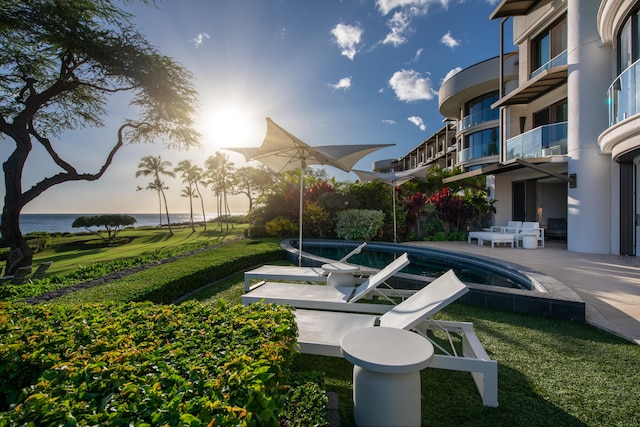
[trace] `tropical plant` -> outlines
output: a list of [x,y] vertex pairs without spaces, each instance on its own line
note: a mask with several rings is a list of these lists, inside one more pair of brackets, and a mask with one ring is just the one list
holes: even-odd
[[189,198],[190,218],[190,226],[193,232],[195,232],[195,227],[193,215],[193,199],[198,197],[198,195],[193,187],[190,182],[187,181],[187,186],[181,190],[181,197]]
[[[131,23],[131,15],[119,9],[110,1],[94,0],[55,2],[47,0],[34,0],[26,2],[5,1],[0,8],[0,47],[0,128],[1,142],[13,146],[13,150],[3,163],[5,192],[0,231],[10,247],[6,272],[12,274],[18,267],[32,265],[32,253],[20,231],[20,214],[25,206],[53,186],[70,181],[93,181],[102,177],[125,142],[153,142],[160,136],[171,146],[186,149],[199,145],[193,123],[197,94],[192,85],[190,73],[171,58],[161,55]],[[106,147],[104,162],[96,173],[84,173],[64,159],[58,151],[59,136],[77,128],[106,126],[102,118],[109,112],[107,101],[113,93],[124,99],[129,93],[131,105],[138,111],[138,118],[124,120],[117,129],[108,131],[114,140],[112,147]],[[61,172],[33,180],[37,183],[24,191],[22,185],[28,159],[35,143],[39,145]],[[96,145],[93,151],[97,156],[101,147]],[[110,138],[93,138],[94,142]]]
[[370,240],[377,235],[384,222],[384,218],[385,214],[381,211],[377,210],[367,210],[350,209],[338,212],[336,224],[336,233],[338,237],[347,240]]
[[330,215],[317,201],[311,202],[304,202],[303,219],[303,232],[314,237],[325,238],[329,237],[326,233],[331,230],[331,224],[332,224]]
[[205,161],[206,174],[209,179],[208,183],[216,197],[217,214],[219,227],[222,229],[222,217],[224,216],[227,232],[229,228],[229,218],[231,214],[227,198],[228,192],[232,192],[234,183],[232,178],[234,169],[234,164],[229,161],[228,155],[222,153],[218,151],[215,155],[208,158]]
[[460,231],[461,227],[473,212],[465,203],[462,197],[454,194],[450,188],[444,188],[443,190],[429,198],[429,203],[433,203],[438,211],[439,218],[443,221],[445,235],[449,235],[450,231]]
[[136,177],[153,175],[154,180],[145,188],[157,191],[160,208],[159,210],[160,214],[160,225],[162,225],[162,211],[160,199],[163,198],[169,232],[172,236],[173,232],[171,226],[166,195],[163,190],[169,189],[159,177],[163,176],[175,177],[175,173],[167,168],[172,166],[171,162],[162,160],[160,155],[156,156],[146,156],[142,157],[138,165],[138,170],[136,173]]
[[183,182],[186,186],[181,193],[181,196],[189,198],[190,206],[190,222],[193,230],[195,232],[193,214],[193,198],[200,198],[204,224],[204,230],[206,230],[206,216],[203,199],[198,184],[199,182],[204,183],[203,170],[199,166],[192,164],[190,160],[181,160],[173,171],[177,172],[181,172],[181,177],[183,178]]
[[409,226],[414,227],[416,235],[419,236],[421,235],[420,224],[420,218],[422,211],[428,200],[425,194],[417,192],[412,194],[404,199],[404,206],[406,210],[406,221]]

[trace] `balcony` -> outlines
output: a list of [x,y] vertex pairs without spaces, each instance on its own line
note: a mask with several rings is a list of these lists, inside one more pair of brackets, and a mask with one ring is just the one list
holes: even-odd
[[610,127],[640,112],[640,59],[630,66],[622,73],[618,77],[610,86],[608,92],[609,118],[609,127]]
[[545,70],[564,65],[568,64],[567,54],[567,50],[563,51],[549,61],[537,69],[532,72],[530,76],[531,79],[541,73]]
[[509,139],[506,141],[507,155],[506,161],[518,158],[525,158],[546,157],[552,155],[562,155],[567,154],[567,130],[568,126],[567,122],[563,122],[542,126]]
[[460,132],[471,127],[487,122],[499,119],[499,109],[488,109],[481,111],[477,113],[466,116],[461,120],[457,124],[457,132]]
[[493,141],[483,144],[474,146],[463,150],[458,153],[458,163],[465,163],[474,160],[486,157],[491,156],[497,155],[499,151],[498,146],[498,141]]

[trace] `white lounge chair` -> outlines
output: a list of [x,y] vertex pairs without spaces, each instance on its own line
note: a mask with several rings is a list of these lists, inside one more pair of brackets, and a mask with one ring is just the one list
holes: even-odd
[[[337,357],[342,357],[340,343],[343,336],[347,333],[361,328],[374,326],[391,327],[415,331],[431,341],[439,350],[428,367],[452,370],[470,372],[476,384],[485,406],[498,407],[498,370],[497,362],[490,359],[474,332],[472,323],[430,320],[430,317],[466,293],[469,289],[457,277],[454,272],[450,270],[425,287],[381,316],[367,314],[296,309],[295,314],[299,332],[298,342],[300,353]],[[445,331],[452,349],[448,351],[427,335],[428,331]],[[457,354],[453,345],[451,334],[459,335],[462,342],[462,354]]]
[[507,225],[505,226],[491,226],[489,231],[496,232],[513,234],[517,234],[522,227],[524,222],[520,221],[508,221]]
[[[371,295],[379,286],[409,263],[408,255],[405,253],[384,268],[371,276],[358,286],[327,286],[311,284],[267,282],[263,282],[257,285],[241,297],[242,303],[246,305],[256,302],[262,302],[281,304],[286,304],[299,308],[367,313],[384,313],[391,308],[391,304],[361,304],[355,303],[367,295]],[[379,291],[378,294],[384,297],[389,297]]]
[[[300,281],[309,282],[326,282],[328,272],[320,267],[306,267],[290,266],[264,265],[244,273],[245,292],[249,292],[252,289],[251,284],[251,279],[274,280]],[[349,258],[356,254],[360,253],[368,243],[364,242],[357,247],[342,258],[337,262],[346,263]],[[375,272],[375,270],[365,269],[360,271],[363,274],[370,274]]]
[[544,228],[540,228],[539,222],[523,222],[517,236],[519,242],[522,241],[524,236],[529,235],[534,235],[536,238],[539,246],[544,247]]

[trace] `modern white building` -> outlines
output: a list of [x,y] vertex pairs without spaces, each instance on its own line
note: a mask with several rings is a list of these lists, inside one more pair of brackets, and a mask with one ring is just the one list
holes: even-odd
[[499,45],[500,56],[467,68],[443,83],[439,95],[439,109],[445,118],[456,121],[455,142],[457,157],[454,166],[465,171],[451,180],[472,175],[485,175],[496,207],[495,224],[505,224],[510,220],[537,221],[544,226],[562,219],[566,222],[567,250],[577,252],[640,256],[640,82],[640,0],[502,0],[490,16],[503,28],[506,19],[512,19],[514,52],[504,53]]

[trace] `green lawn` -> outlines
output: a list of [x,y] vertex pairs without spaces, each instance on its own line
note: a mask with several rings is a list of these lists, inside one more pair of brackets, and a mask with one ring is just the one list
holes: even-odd
[[196,226],[195,234],[189,226],[176,226],[172,227],[174,234],[170,235],[167,229],[161,228],[143,228],[123,230],[118,236],[124,239],[131,239],[128,243],[122,245],[106,246],[98,236],[88,233],[76,233],[68,235],[53,237],[51,246],[43,251],[34,255],[34,267],[43,262],[54,261],[47,275],[65,274],[75,271],[79,265],[86,265],[120,259],[152,254],[159,251],[169,251],[188,245],[193,246],[218,243],[231,239],[242,237],[247,224],[234,224],[229,232],[220,230],[217,224],[209,223],[205,232],[202,225]]

